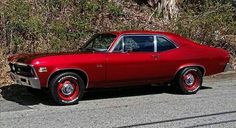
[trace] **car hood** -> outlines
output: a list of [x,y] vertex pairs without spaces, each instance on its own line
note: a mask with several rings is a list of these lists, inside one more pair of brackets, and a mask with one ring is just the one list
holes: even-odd
[[30,64],[32,60],[43,57],[54,56],[69,55],[75,54],[79,54],[82,52],[69,52],[71,53],[67,52],[62,52],[64,53],[42,53],[26,54],[16,54],[9,57],[8,60],[10,62],[17,62],[21,63]]

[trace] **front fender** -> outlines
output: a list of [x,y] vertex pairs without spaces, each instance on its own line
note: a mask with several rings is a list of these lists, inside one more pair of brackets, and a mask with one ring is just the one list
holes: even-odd
[[40,83],[42,88],[48,88],[48,85],[50,77],[55,73],[59,71],[68,70],[78,70],[84,72],[87,76],[87,74],[84,70],[83,68],[77,66],[73,66],[73,65],[71,66],[67,66],[51,67],[47,67],[47,72],[39,72],[39,68],[41,67],[35,67],[35,69],[37,72],[38,78],[39,76]]

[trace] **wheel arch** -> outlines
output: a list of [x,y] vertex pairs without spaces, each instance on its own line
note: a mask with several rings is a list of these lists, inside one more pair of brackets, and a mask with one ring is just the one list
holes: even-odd
[[189,67],[194,67],[199,68],[199,69],[201,72],[203,76],[204,76],[206,72],[206,68],[202,65],[194,64],[189,64],[187,65],[186,65],[179,67],[175,74],[175,76],[182,70]]
[[76,68],[66,68],[62,69],[58,69],[50,74],[47,81],[47,85],[46,88],[50,87],[49,86],[50,81],[57,75],[61,73],[67,72],[71,72],[75,73],[79,75],[83,81],[86,89],[87,88],[88,88],[89,83],[89,79],[88,75],[84,70]]

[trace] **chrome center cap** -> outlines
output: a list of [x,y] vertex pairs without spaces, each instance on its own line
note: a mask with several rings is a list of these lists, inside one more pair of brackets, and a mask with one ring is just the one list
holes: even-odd
[[186,85],[191,86],[193,85],[195,80],[193,75],[192,74],[188,74],[190,75],[187,75],[185,81]]
[[64,83],[62,88],[61,89],[62,93],[65,95],[69,95],[73,93],[74,89],[73,85],[70,83]]

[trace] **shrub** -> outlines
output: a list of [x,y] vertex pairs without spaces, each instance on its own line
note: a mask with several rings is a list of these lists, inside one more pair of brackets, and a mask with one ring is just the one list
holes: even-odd
[[[225,44],[231,42],[227,42],[227,38],[226,40],[227,35],[236,35],[236,27],[235,10],[230,3],[221,4],[216,2],[216,3],[212,2],[208,2],[202,5],[196,5],[196,7],[189,8],[185,7],[183,7],[182,12],[178,18],[171,23],[172,28],[168,28],[173,32],[178,33],[183,36],[194,40],[203,44],[211,45],[216,47],[220,47]],[[233,50],[229,51],[233,54],[235,54]]]

